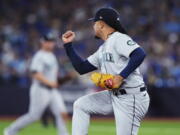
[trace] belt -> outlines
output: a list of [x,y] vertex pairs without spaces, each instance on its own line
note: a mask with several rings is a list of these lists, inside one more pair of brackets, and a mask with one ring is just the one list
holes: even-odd
[[[114,89],[116,90],[112,90],[114,95],[116,96],[119,95],[123,95],[127,94],[126,90],[124,89]],[[146,87],[142,87],[138,89],[140,90],[138,91],[143,92],[147,90],[147,88]]]
[[40,83],[41,87],[42,87],[48,90],[52,90],[52,87],[46,85],[42,83]]

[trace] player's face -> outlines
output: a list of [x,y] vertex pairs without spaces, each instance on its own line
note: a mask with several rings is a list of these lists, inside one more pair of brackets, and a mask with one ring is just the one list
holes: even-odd
[[93,28],[95,33],[95,37],[101,38],[100,37],[101,29],[102,27],[100,21],[96,21],[94,24]]
[[53,41],[45,41],[43,44],[43,48],[49,51],[53,51],[53,50],[55,46],[55,42]]

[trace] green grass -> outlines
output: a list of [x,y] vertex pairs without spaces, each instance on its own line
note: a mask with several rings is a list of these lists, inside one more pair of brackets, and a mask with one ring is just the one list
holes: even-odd
[[[139,131],[139,135],[180,135],[180,121],[154,121],[150,120],[150,121],[147,120],[143,122],[141,127]],[[95,120],[97,121],[92,121],[91,124],[89,131],[89,135],[114,135],[116,134],[115,129],[115,125],[113,120]],[[35,122],[37,123],[32,124],[26,128],[22,130],[19,134],[20,135],[56,135],[56,129],[51,124],[48,128],[44,128],[39,122]],[[3,135],[3,129],[8,126],[11,122],[11,121],[0,120],[0,135]],[[69,132],[71,129],[71,122],[68,122],[68,126]]]

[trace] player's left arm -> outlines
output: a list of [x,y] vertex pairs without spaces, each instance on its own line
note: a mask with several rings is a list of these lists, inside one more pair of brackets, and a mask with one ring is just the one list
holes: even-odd
[[145,59],[146,55],[145,51],[140,47],[139,47],[135,49],[130,55],[129,61],[126,67],[121,71],[120,76],[124,78],[124,79],[128,77],[136,68],[140,66],[144,59]]
[[133,51],[132,52],[129,57],[129,61],[126,67],[121,71],[119,75],[114,76],[113,80],[110,79],[105,82],[107,87],[111,87],[109,88],[113,87],[117,88],[121,86],[124,80],[125,79],[137,68],[140,66],[144,59],[145,59],[146,55],[145,51],[140,47],[137,48]]
[[[119,39],[121,40],[117,40],[117,45],[116,43],[115,49],[119,55],[126,57],[128,59],[129,59],[127,66],[119,73],[119,75],[114,76],[113,80],[107,80],[106,83],[107,86],[111,87],[112,83],[114,87],[120,87],[125,79],[135,70],[136,70],[136,68],[140,66],[146,56],[146,54],[144,50],[135,42],[130,38],[128,37],[123,37],[127,40]],[[120,41],[124,41],[123,43]],[[121,43],[120,45],[118,44]]]

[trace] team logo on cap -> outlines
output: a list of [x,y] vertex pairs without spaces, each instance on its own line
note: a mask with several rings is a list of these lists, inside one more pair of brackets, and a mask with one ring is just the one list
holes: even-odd
[[101,17],[100,15],[99,19],[103,19],[102,15]]

